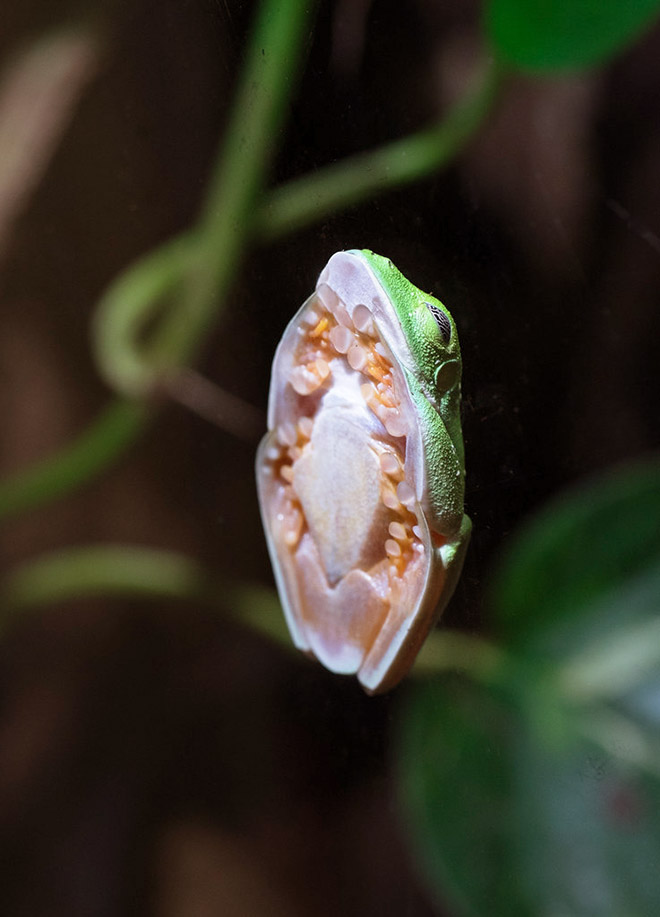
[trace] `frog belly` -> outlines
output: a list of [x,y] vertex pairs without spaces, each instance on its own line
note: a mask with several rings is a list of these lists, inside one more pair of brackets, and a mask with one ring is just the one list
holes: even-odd
[[333,588],[354,568],[368,569],[377,561],[382,550],[382,541],[377,535],[383,528],[386,509],[381,500],[381,473],[378,457],[370,447],[371,432],[361,413],[346,407],[337,407],[319,412],[309,445],[295,466],[293,484],[302,505],[312,538],[318,550],[328,584]]

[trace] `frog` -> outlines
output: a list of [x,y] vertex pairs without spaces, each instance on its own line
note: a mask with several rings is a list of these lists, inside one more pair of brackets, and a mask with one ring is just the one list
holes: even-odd
[[462,358],[455,321],[444,303],[415,287],[388,259],[369,250],[348,249],[332,255],[318,277],[316,288],[287,325],[273,358],[268,404],[267,430],[256,453],[256,477],[260,511],[280,600],[293,644],[334,673],[355,676],[368,695],[390,691],[404,678],[456,588],[470,537],[472,523],[464,511],[465,464],[461,417]]

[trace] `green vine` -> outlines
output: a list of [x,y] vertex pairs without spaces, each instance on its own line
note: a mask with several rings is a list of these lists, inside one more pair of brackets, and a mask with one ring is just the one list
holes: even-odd
[[[440,123],[411,136],[319,170],[269,191],[265,190],[267,171],[276,149],[273,139],[282,135],[288,102],[298,71],[314,5],[300,0],[264,0],[251,40],[243,75],[197,225],[139,259],[116,278],[98,303],[93,324],[93,344],[101,375],[122,398],[101,414],[79,438],[54,455],[0,483],[0,520],[62,497],[107,470],[141,434],[154,408],[147,400],[165,378],[194,359],[212,325],[220,318],[226,297],[249,243],[266,242],[307,226],[377,194],[420,179],[448,165],[483,124],[495,105],[504,70],[494,62],[487,66],[474,87]],[[154,329],[145,342],[145,329]]]

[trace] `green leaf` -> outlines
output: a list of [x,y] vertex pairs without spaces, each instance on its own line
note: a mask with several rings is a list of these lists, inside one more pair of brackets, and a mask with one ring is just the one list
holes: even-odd
[[587,700],[623,697],[629,689],[638,687],[647,676],[658,680],[660,688],[660,560],[654,566],[632,578],[622,586],[607,594],[592,607],[587,608],[582,616],[569,622],[561,621],[545,635],[541,647],[545,659],[556,659],[561,661],[562,690],[572,699]]
[[622,50],[648,27],[660,10],[660,0],[491,0],[486,9],[486,28],[495,49],[503,59],[521,69],[532,71],[545,72],[561,69],[577,69],[601,64]]
[[[400,790],[406,821],[426,878],[438,895],[463,915],[514,917],[657,917],[660,909],[660,779],[611,754],[577,731],[585,708],[564,703],[547,683],[517,680],[521,706],[506,703],[487,688],[461,680],[430,684],[412,694],[405,710],[400,749]],[[525,692],[538,693],[537,702],[529,705]],[[556,730],[556,713],[560,712],[563,728]]]
[[441,898],[449,900],[462,913],[481,917],[485,914],[525,915],[534,913],[526,904],[515,867],[515,816],[511,806],[513,796],[511,746],[512,720],[510,714],[494,696],[462,679],[457,678],[428,683],[414,691],[405,710],[400,747],[400,786],[406,821],[426,876]]
[[514,804],[520,816],[519,867],[527,885],[529,897],[542,905],[534,913],[572,917],[656,917],[660,910],[660,780],[635,770],[586,741],[567,749],[552,750],[523,736],[516,749],[516,798]]
[[[580,486],[556,501],[521,529],[503,558],[494,581],[492,596],[495,620],[509,646],[547,646],[544,635],[548,628],[595,609],[598,614],[605,613],[598,606],[616,591],[654,567],[660,557],[660,462],[656,459],[608,474],[590,484]],[[615,603],[617,616],[626,612]]]
[[660,463],[655,461],[613,473],[560,499],[523,529],[502,564],[494,592],[498,624],[508,639],[501,664],[475,686],[464,680],[430,683],[412,695],[405,710],[400,749],[402,798],[411,835],[431,885],[465,914],[512,917],[655,917],[660,913],[660,474]]

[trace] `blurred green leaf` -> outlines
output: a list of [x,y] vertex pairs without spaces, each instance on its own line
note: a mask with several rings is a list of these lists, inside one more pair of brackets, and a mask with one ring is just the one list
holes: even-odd
[[655,676],[660,682],[660,559],[654,566],[632,578],[622,586],[609,593],[593,606],[586,609],[579,619],[559,623],[546,634],[542,647],[546,659],[554,658],[561,661],[563,691],[573,698],[583,700],[621,697],[631,688],[638,686],[646,676]]
[[[8,620],[10,614],[60,601],[68,601],[98,596],[160,600],[164,599],[203,603],[222,607],[238,620],[289,649],[293,649],[277,595],[274,590],[256,585],[229,584],[216,579],[194,559],[174,551],[131,544],[104,543],[65,548],[46,553],[25,562],[12,571],[0,585],[0,603]],[[0,627],[5,623],[0,613]]]
[[599,603],[656,564],[660,555],[660,461],[655,459],[610,473],[559,498],[520,530],[503,558],[494,581],[492,600],[498,630],[509,646],[547,645],[544,633],[549,626],[585,613],[590,607],[597,615],[605,612],[595,608]]
[[505,558],[495,585],[496,620],[508,639],[506,662],[477,684],[457,679],[433,682],[412,694],[404,713],[400,750],[402,796],[411,832],[432,885],[467,914],[515,917],[654,917],[660,913],[660,534],[660,464],[656,461],[615,472],[560,499],[523,529]]
[[[484,686],[453,678],[415,690],[406,707],[400,747],[401,795],[407,822],[424,872],[432,888],[464,915],[500,917],[656,917],[660,908],[660,778],[636,767],[579,733],[584,706],[566,702],[541,683],[517,681],[521,704],[508,703]],[[531,705],[521,694],[527,689],[540,695]],[[564,729],[555,729],[558,713]]]
[[577,743],[569,749],[550,749],[524,735],[516,746],[515,806],[520,827],[518,868],[526,883],[529,900],[538,902],[535,914],[583,917],[656,917],[660,910],[660,780],[630,767],[617,758],[586,742]]
[[527,0],[490,0],[486,9],[486,28],[494,47],[503,59],[521,69],[546,72],[561,69],[578,69],[602,63],[622,50],[648,27],[660,10],[659,0]]
[[510,712],[488,691],[461,678],[452,678],[430,683],[413,691],[405,708],[400,750],[401,792],[405,815],[422,868],[433,888],[462,912],[471,915],[499,914],[520,915],[534,913],[526,906],[515,864],[515,829],[511,804],[515,790],[511,783],[514,769],[511,757],[511,737],[516,727]]

